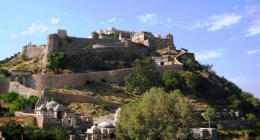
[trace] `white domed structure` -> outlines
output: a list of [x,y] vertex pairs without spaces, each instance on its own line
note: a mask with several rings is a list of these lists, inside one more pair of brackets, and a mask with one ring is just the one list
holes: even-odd
[[109,26],[108,31],[113,32],[116,30],[114,27],[110,27]]
[[53,101],[51,101],[47,103],[46,106],[48,109],[53,108],[55,108],[58,103],[59,102]]
[[96,126],[99,128],[114,128],[113,124],[105,121],[100,123]]
[[99,29],[97,33],[99,34],[103,34],[103,30],[101,29]]

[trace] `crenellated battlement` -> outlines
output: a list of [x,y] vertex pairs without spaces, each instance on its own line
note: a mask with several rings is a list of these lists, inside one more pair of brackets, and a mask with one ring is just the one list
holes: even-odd
[[5,60],[0,61],[0,64],[6,63],[7,62],[20,55],[20,52],[17,53],[12,56],[8,58],[3,59]]

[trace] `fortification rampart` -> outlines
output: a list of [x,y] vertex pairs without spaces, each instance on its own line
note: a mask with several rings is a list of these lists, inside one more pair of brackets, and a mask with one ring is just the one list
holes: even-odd
[[9,77],[0,77],[0,92],[7,91],[9,88],[9,84],[11,80],[11,78]]
[[52,97],[58,98],[62,104],[69,104],[73,102],[81,103],[85,103],[100,104],[104,103],[108,105],[110,107],[114,108],[118,108],[119,106],[119,104],[110,102],[103,101],[97,100],[92,96],[84,95],[69,94],[65,93],[54,92],[50,91],[49,94]]
[[[102,81],[102,79],[106,81],[107,82],[117,84],[123,83],[123,78],[131,72],[133,71],[133,68],[128,68],[124,69],[121,69],[109,71],[103,71],[86,73],[68,74],[55,75],[51,74],[41,75],[43,74],[35,74],[30,77],[28,81],[29,81],[29,85],[31,88],[38,89],[42,89],[46,86],[52,88],[52,87],[59,88],[63,88],[66,86],[70,87],[77,86],[82,86],[86,83],[87,79],[89,81],[93,81],[98,83]],[[182,70],[182,65],[165,65],[163,66],[159,66],[157,67],[157,71],[161,73],[159,74],[162,75],[162,72],[166,70],[173,70],[178,71]]]
[[5,60],[0,61],[0,65],[1,64],[5,63],[11,60],[17,56],[21,55],[20,54],[20,52],[17,53],[10,57],[8,58],[3,59]]
[[31,59],[32,58],[36,57],[41,56],[44,54],[44,51],[46,47],[46,45],[42,45],[38,46],[29,44],[27,45],[22,48],[21,54],[26,54],[27,58]]
[[9,91],[9,92],[13,92],[11,91],[19,93],[21,95],[23,95],[28,98],[28,97],[32,95],[37,96],[39,97],[41,92],[41,90],[38,90],[26,87],[22,85],[18,82],[10,82]]

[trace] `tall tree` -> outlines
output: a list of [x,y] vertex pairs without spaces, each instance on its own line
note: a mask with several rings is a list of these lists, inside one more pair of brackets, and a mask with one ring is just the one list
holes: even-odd
[[191,89],[196,87],[198,84],[198,77],[193,73],[189,71],[183,71],[179,72],[181,79],[181,80],[184,85],[182,86],[188,89]]
[[23,135],[23,131],[24,131],[22,126],[14,120],[12,119],[9,120],[5,123],[3,124],[2,128],[3,136],[8,140],[20,140],[22,133]]
[[133,72],[128,75],[124,77],[125,84],[127,89],[127,91],[132,92],[135,90],[137,94],[141,94],[145,92],[147,90],[156,85],[159,77],[158,73],[156,71],[156,66],[151,59],[148,58],[143,60],[136,59],[133,64],[134,70]]
[[193,115],[192,111],[193,107],[187,102],[185,102],[180,93],[180,89],[168,94],[164,92],[162,88],[152,88],[144,94],[142,99],[130,103],[124,106],[122,111],[120,115],[118,123],[116,124],[117,128],[117,137],[121,139],[131,139],[142,140],[144,139],[148,140],[157,139],[157,140],[164,139],[187,139],[190,133],[190,128],[194,127],[197,123],[197,119]]
[[47,59],[48,63],[46,67],[50,69],[56,74],[62,73],[61,72],[64,68],[65,70],[65,68],[69,61],[69,58],[67,54],[63,52],[53,52],[47,55]]
[[168,70],[164,71],[163,75],[162,80],[167,88],[172,89],[177,89],[179,87],[180,81],[180,77],[178,73],[172,70]]
[[205,111],[204,115],[205,121],[206,119],[209,123],[209,127],[210,129],[210,124],[213,119],[217,116],[216,111],[214,108],[210,107]]

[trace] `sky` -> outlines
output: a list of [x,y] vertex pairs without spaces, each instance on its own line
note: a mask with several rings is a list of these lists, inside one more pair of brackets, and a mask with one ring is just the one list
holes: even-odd
[[174,43],[177,49],[184,48],[195,54],[196,59],[202,64],[213,64],[213,70],[220,76],[224,77],[238,86],[244,91],[252,93],[255,97],[260,98],[260,61],[260,0],[193,0],[164,0],[160,1],[142,0],[143,1],[135,0],[128,1],[116,0],[91,0],[46,0],[42,1],[16,0],[0,0],[0,61],[22,50],[22,47],[26,45],[30,42],[35,45],[39,45],[46,44],[48,34],[57,33],[57,29],[66,29],[69,36],[82,37],[86,38],[92,31],[102,29],[104,30],[110,27],[114,27],[121,30],[148,31],[154,34],[159,34],[163,37],[170,32],[174,37]]

